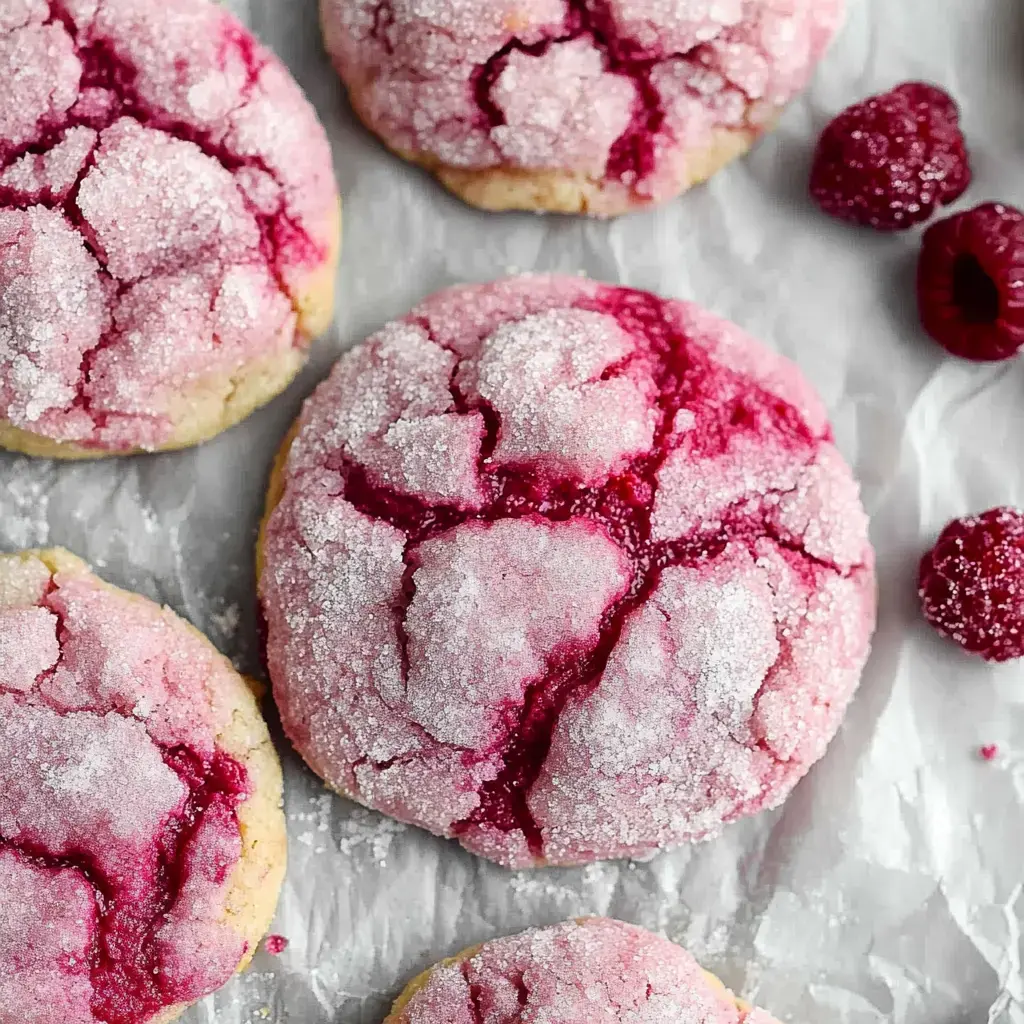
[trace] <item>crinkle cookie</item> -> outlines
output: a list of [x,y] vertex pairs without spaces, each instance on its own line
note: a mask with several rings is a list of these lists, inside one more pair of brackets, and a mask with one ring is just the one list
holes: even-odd
[[339,204],[327,139],[313,110],[282,64],[227,11],[208,0],[5,0],[0,6],[0,77],[7,87],[0,103],[0,446],[37,455],[77,458],[189,446],[216,435],[283,390],[304,362],[308,345],[326,326],[332,313],[334,271],[339,245]]
[[61,550],[0,555],[0,1021],[11,1024],[162,1024],[177,1017],[187,1005],[219,988],[249,961],[272,918],[284,871],[286,853],[280,765],[253,697],[245,682],[203,636],[168,610],[101,582],[80,560]]
[[649,856],[661,848],[714,836],[726,823],[777,805],[825,750],[859,681],[875,619],[873,556],[857,486],[833,442],[824,408],[797,368],[730,324],[690,304],[576,278],[529,276],[442,292],[344,356],[308,401],[275,469],[261,544],[261,593],[270,673],[285,729],[310,766],[337,791],[509,866]]
[[804,86],[842,21],[845,0],[431,0],[321,0],[325,41],[359,116],[394,152],[432,171],[445,186],[472,204],[492,210],[527,209],[610,216],[672,198],[745,152]]
[[641,928],[605,918],[587,918],[487,942],[439,964],[412,981],[400,997],[385,1024],[513,1024],[520,1021],[554,1022],[567,1024],[778,1024],[769,1014],[738,1001],[715,977],[702,971],[691,955],[679,946]]

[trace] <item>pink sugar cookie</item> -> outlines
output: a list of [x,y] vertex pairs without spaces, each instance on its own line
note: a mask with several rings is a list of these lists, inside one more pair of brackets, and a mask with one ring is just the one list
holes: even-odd
[[567,1024],[778,1024],[767,1012],[743,1004],[713,976],[703,971],[693,957],[681,947],[642,928],[606,918],[586,918],[483,943],[433,967],[411,982],[397,1001],[385,1024],[509,1024],[518,1020]]
[[435,0],[320,0],[326,44],[359,116],[393,151],[435,173],[442,183],[469,203],[491,210],[524,209],[611,216],[671,199],[745,152],[805,85],[842,21],[845,0]]
[[61,550],[0,555],[0,879],[0,1020],[14,1024],[163,1024],[224,983],[250,960],[273,915],[284,872],[285,846],[281,769],[248,685],[204,637],[168,610],[101,582],[80,560]]
[[267,659],[285,729],[310,766],[339,792],[511,867],[651,854],[664,847],[714,836],[726,823],[777,805],[825,750],[859,681],[875,619],[873,556],[855,482],[833,443],[824,408],[797,368],[731,325],[689,304],[575,278],[528,276],[441,292],[346,355],[309,400],[277,462],[260,547],[260,590],[267,627]]
[[0,101],[0,446],[37,455],[76,458],[185,447],[203,441],[234,424],[284,389],[303,364],[310,341],[325,329],[332,312],[340,210],[328,142],[315,113],[281,63],[228,12],[209,0],[5,0],[0,16],[0,76],[9,86]]

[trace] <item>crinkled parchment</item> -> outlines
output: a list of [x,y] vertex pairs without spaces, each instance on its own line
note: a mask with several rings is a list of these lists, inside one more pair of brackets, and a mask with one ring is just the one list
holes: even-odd
[[[320,46],[315,0],[241,0],[234,6],[291,67],[328,125],[347,208],[337,321],[296,386],[248,422],[197,451],[66,467],[0,455],[0,548],[59,543],[88,558],[107,579],[167,603],[203,629],[246,670],[258,672],[252,546],[271,458],[300,404],[340,351],[439,287],[523,269],[571,271],[695,300],[736,321],[798,362],[826,397],[841,447],[860,475],[880,560],[881,614],[874,654],[841,736],[781,811],[730,828],[719,841],[661,856],[648,864],[509,874],[446,843],[329,796],[283,741],[291,864],[275,929],[291,941],[281,957],[258,953],[252,970],[186,1016],[187,1023],[379,1024],[403,983],[431,962],[485,938],[586,913],[611,914],[663,932],[683,943],[726,982],[786,1020],[905,1024],[1024,1021],[1024,984],[1020,973],[1024,818],[1024,666],[997,668],[969,660],[928,632],[916,612],[914,585],[917,557],[949,517],[1024,498],[1024,363],[977,367],[945,357],[917,328],[912,284],[919,233],[894,238],[843,227],[822,217],[805,198],[808,163],[816,134],[831,114],[854,99],[917,76],[944,83],[961,100],[977,179],[962,204],[995,198],[1024,206],[1024,4],[1019,0],[852,0],[850,21],[806,96],[791,107],[777,133],[709,185],[662,209],[604,225],[575,219],[484,215],[448,196],[425,175],[396,161],[356,125]],[[998,743],[999,760],[984,764],[976,748]]]

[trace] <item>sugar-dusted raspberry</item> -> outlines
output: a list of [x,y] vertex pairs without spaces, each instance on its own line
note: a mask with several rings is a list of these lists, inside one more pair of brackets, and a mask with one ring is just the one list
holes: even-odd
[[886,231],[904,230],[928,219],[938,205],[946,205],[961,195],[972,181],[966,143],[959,127],[959,109],[951,97],[940,89],[924,83],[911,82],[847,108],[827,126],[818,143],[811,175],[811,195],[825,212],[840,219]]
[[580,863],[603,857],[646,856],[663,847],[708,837],[728,822],[779,803],[826,747],[858,682],[874,621],[873,559],[855,482],[832,442],[824,408],[796,368],[736,328],[694,306],[575,278],[529,276],[442,292],[346,355],[309,400],[272,485],[273,508],[263,532],[260,588],[267,625],[267,659],[284,727],[310,765],[333,787],[378,810],[460,841],[466,848],[505,864]]
[[918,298],[921,321],[930,335],[955,356],[978,361],[996,361],[1012,357],[1024,343],[1024,212],[1002,204],[987,203],[967,212],[942,220],[925,232],[918,270]]
[[940,633],[954,640],[966,650],[990,661],[1002,662],[1024,655],[1024,511],[1001,506],[977,516],[954,520],[944,529],[935,547],[924,556],[920,566],[919,591],[924,616]]

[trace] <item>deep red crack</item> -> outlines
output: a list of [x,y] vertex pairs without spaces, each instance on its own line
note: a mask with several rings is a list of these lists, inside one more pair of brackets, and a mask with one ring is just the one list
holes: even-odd
[[[522,831],[534,856],[543,857],[543,836],[528,806],[529,794],[545,762],[560,716],[570,700],[582,699],[598,686],[628,616],[647,601],[668,566],[693,566],[716,557],[733,541],[753,551],[756,541],[767,538],[812,570],[813,565],[844,575],[850,571],[811,555],[799,543],[781,538],[768,521],[769,500],[789,492],[765,494],[755,508],[745,497],[724,511],[715,530],[696,528],[684,537],[662,542],[651,537],[651,517],[657,493],[657,474],[677,443],[673,435],[675,415],[684,407],[698,414],[698,457],[719,455],[736,433],[770,431],[809,464],[818,445],[832,437],[829,431],[815,435],[794,407],[749,380],[711,362],[705,350],[689,340],[665,310],[665,301],[647,293],[604,287],[594,297],[577,301],[576,307],[612,316],[627,334],[643,337],[656,359],[658,420],[650,453],[631,460],[628,466],[597,488],[551,476],[524,465],[494,467],[482,454],[477,467],[486,499],[480,510],[430,503],[379,483],[366,469],[338,453],[326,462],[343,480],[338,494],[367,516],[388,522],[407,536],[403,600],[395,612],[401,647],[405,646],[405,616],[412,599],[410,567],[414,570],[418,545],[465,523],[540,516],[553,523],[583,517],[601,526],[631,562],[632,579],[628,592],[604,611],[595,644],[564,643],[548,657],[544,674],[528,683],[521,706],[506,709],[506,731],[495,749],[466,752],[467,763],[500,753],[505,767],[479,790],[479,804],[472,814],[451,826],[456,837],[486,825],[505,832]],[[449,383],[454,410],[463,414],[480,411],[487,426],[483,449],[489,457],[500,435],[500,418],[490,406],[469,398],[458,388],[454,371]],[[741,386],[722,391],[723,381]],[[628,359],[606,371],[622,370]],[[417,321],[430,334],[428,323]]]
[[[9,849],[35,866],[50,869],[73,868],[93,889],[97,910],[97,923],[88,958],[92,991],[91,1010],[95,1018],[108,1024],[137,1024],[180,1000],[167,978],[160,973],[155,938],[188,879],[185,862],[189,845],[202,823],[213,815],[223,818],[240,835],[236,806],[250,793],[246,767],[220,750],[209,758],[183,745],[165,746],[150,740],[160,751],[165,765],[176,774],[188,793],[179,812],[169,817],[153,840],[151,862],[138,866],[140,872],[151,872],[152,880],[142,900],[116,878],[108,878],[92,853],[77,849],[55,856],[41,845],[0,835],[0,849]],[[63,613],[52,598],[59,589],[52,579],[39,605],[57,616],[58,662],[42,676],[52,676],[62,661],[68,636]],[[7,693],[17,704],[28,705],[32,694]],[[224,864],[214,882],[222,885],[234,864]],[[115,709],[116,713],[129,717],[126,710]]]
[[393,47],[389,37],[389,33],[394,23],[394,13],[390,0],[381,0],[374,9],[371,37],[382,45],[389,56],[393,54]]
[[[101,268],[100,273],[113,286],[112,291],[119,300],[130,286],[116,281],[106,268],[106,258],[96,241],[95,232],[82,213],[78,203],[81,186],[88,172],[95,165],[98,140],[83,165],[73,188],[69,193],[63,205],[64,215],[76,229],[85,246]],[[80,408],[87,413],[97,429],[102,429],[107,425],[108,415],[105,411],[92,409],[92,399],[88,389],[96,359],[101,352],[114,346],[120,337],[112,321],[109,329],[100,336],[95,345],[83,351],[79,367],[79,375],[72,407]]]
[[[619,34],[607,0],[568,0],[564,34],[527,45],[514,37],[474,71],[471,80],[475,100],[488,130],[506,123],[504,114],[492,98],[492,91],[505,68],[511,53],[520,52],[532,56],[541,56],[553,45],[588,37],[603,54],[606,70],[630,79],[637,89],[630,124],[612,146],[605,170],[605,176],[632,184],[650,175],[655,167],[654,141],[666,128],[660,95],[651,82],[651,71],[667,58],[649,56],[640,44]],[[671,55],[685,58],[688,54]]]
[[[44,121],[33,139],[17,147],[6,146],[0,139],[0,171],[5,170],[25,154],[45,154],[55,147],[73,127],[87,127],[101,133],[121,117],[130,117],[142,126],[156,129],[181,141],[191,142],[231,173],[243,168],[258,170],[269,176],[283,191],[283,184],[275,170],[257,155],[239,155],[197,127],[170,117],[143,101],[136,89],[137,68],[117,53],[111,41],[90,35],[87,45],[80,45],[78,28],[61,0],[49,0],[50,22],[62,25],[72,40],[82,67],[79,91],[96,86],[116,95],[118,104],[103,121],[77,116],[70,111]],[[282,265],[315,263],[323,259],[327,253],[282,207],[270,215],[258,209],[240,187],[237,193],[259,229],[259,254],[280,293],[297,309],[282,270]],[[86,160],[73,189],[63,201],[56,201],[45,192],[26,200],[13,189],[0,186],[0,209],[42,205],[61,211],[76,230],[103,273],[109,277],[105,254],[95,244],[95,234],[77,206],[78,191],[86,174],[95,163],[99,140]],[[236,25],[228,21],[221,44],[222,58],[234,49],[246,69],[247,81],[239,106],[249,98],[268,59],[258,56],[254,39]],[[119,342],[119,331],[113,323],[95,346],[83,353],[80,376],[70,408],[81,408],[89,414],[97,430],[106,426],[106,414],[92,411],[87,393],[94,356]],[[305,344],[296,334],[295,345]]]
[[[780,550],[798,556],[805,566],[815,566],[845,577],[866,568],[863,563],[858,563],[848,566],[841,566],[832,560],[813,554],[807,550],[805,546],[788,537],[783,536],[773,524],[766,522],[765,527],[765,535]],[[781,496],[792,492],[773,492],[773,496]]]
[[196,753],[181,747],[163,751],[163,759],[190,791],[180,812],[168,819],[154,843],[155,859],[147,868],[154,872],[153,898],[144,901],[128,900],[122,893],[124,886],[105,876],[92,855],[82,850],[54,857],[41,846],[0,836],[0,849],[10,849],[36,866],[52,869],[73,868],[94,890],[98,916],[89,956],[89,969],[93,993],[91,1009],[96,1019],[112,1024],[137,1024],[177,1001],[160,974],[155,937],[188,878],[183,867],[184,853],[204,817],[215,808],[228,812],[237,823],[235,804],[246,786],[244,768],[225,754],[217,754],[212,762],[204,762]]
[[465,959],[460,965],[460,969],[469,991],[469,1001],[468,1008],[473,1018],[473,1024],[485,1024],[486,1019],[482,1004],[482,986],[470,981],[471,962]]
[[[414,574],[418,567],[417,554],[408,543],[403,550],[402,556],[405,566],[398,598],[391,609],[396,627],[403,684],[408,680],[408,636],[406,628],[406,615],[415,595]],[[368,756],[361,757],[353,763],[352,769],[369,763],[379,773],[397,764],[409,763],[419,757],[416,751],[381,761],[375,760]],[[268,622],[260,604],[257,625],[263,663],[267,663]],[[332,462],[336,472],[343,476],[350,474],[357,478],[364,473],[363,468],[340,457]],[[437,743],[425,727],[414,721],[408,721],[408,727],[426,744]],[[385,519],[391,508],[385,497],[380,506],[380,518]],[[450,749],[461,750],[467,758],[473,757],[473,751],[450,744]],[[316,560],[315,552],[303,543],[303,547],[310,559]],[[401,503],[401,496],[396,493],[394,497],[396,503]],[[331,497],[344,497],[343,489]],[[381,698],[387,707],[392,706]]]
[[504,113],[492,98],[491,93],[507,64],[509,56],[514,52],[519,52],[534,56],[541,56],[554,44],[570,41],[578,36],[568,34],[562,36],[549,38],[532,44],[525,44],[516,38],[512,39],[489,57],[485,63],[477,67],[471,76],[471,83],[476,103],[484,119],[485,127],[489,130],[507,123]]
[[[46,131],[33,142],[9,151],[4,150],[0,140],[0,167],[4,170],[21,158],[28,156],[45,156],[64,140],[68,129],[77,125],[60,126]],[[39,193],[26,199],[23,190],[6,185],[0,185],[0,208],[24,208],[37,205],[53,209],[62,209],[67,200],[61,201],[54,197],[47,186]],[[82,180],[95,163],[95,153],[98,143],[90,150],[68,195],[77,192]]]
[[[123,928],[118,917],[100,928],[102,953],[93,1003],[95,1016],[112,1024],[132,1024],[178,999],[152,971],[158,965],[154,944],[155,934],[180,894],[187,877],[183,869],[185,853],[201,822],[211,814],[228,814],[238,830],[236,804],[246,791],[246,772],[239,763],[219,751],[209,763],[187,748],[163,749],[164,761],[190,790],[181,813],[168,821],[158,839],[157,898],[146,914],[129,928]],[[225,865],[214,882],[223,885],[230,866]]]
[[578,644],[565,644],[548,659],[546,674],[528,685],[518,719],[511,724],[502,754],[504,767],[496,778],[480,787],[478,806],[468,817],[452,826],[453,833],[458,837],[483,826],[493,827],[502,832],[522,831],[532,855],[543,857],[544,836],[529,807],[529,794],[546,760],[561,713],[569,701],[596,686],[611,654],[617,644],[626,615],[646,599],[654,585],[653,575],[649,583],[630,600],[617,601],[604,615],[598,629],[599,641],[592,649]]
[[402,578],[399,599],[393,609],[396,626],[402,681],[408,681],[410,665],[408,649],[409,638],[406,626],[406,618],[415,596],[415,583],[414,576],[419,566],[415,551],[406,543],[402,555],[405,566]]
[[416,497],[403,494],[373,481],[365,468],[339,454],[327,460],[327,468],[339,474],[343,479],[343,488],[337,493],[366,515],[388,522],[405,533],[408,539],[408,546],[413,547],[426,540],[473,518],[472,514],[452,506],[431,506]]
[[654,140],[665,130],[665,115],[659,94],[651,82],[651,72],[661,61],[644,55],[643,48],[634,41],[619,35],[608,0],[567,0],[570,12],[569,17],[570,26],[576,23],[578,33],[589,32],[595,43],[605,52],[608,70],[632,79],[637,91],[630,124],[611,148],[605,171],[607,177],[633,183],[649,176],[655,168]]
[[[845,579],[865,570],[864,562],[843,567],[820,557],[812,555],[800,545],[780,538],[773,530],[769,529],[768,537],[791,571],[798,575],[812,593],[818,590],[820,572],[830,572]],[[793,642],[791,633],[782,622],[776,620],[775,633],[779,653],[775,661],[765,674],[759,687],[752,700],[752,705],[756,708],[762,697],[773,683],[780,664],[792,654]],[[733,811],[733,819],[752,814],[763,808],[763,801],[758,794],[738,804]],[[779,757],[766,738],[759,738],[753,744],[774,761],[773,771],[784,768],[789,762]],[[767,583],[774,596],[779,592],[770,577]],[[830,706],[832,701],[815,699],[812,704]],[[751,555],[757,557],[751,545]]]
[[247,79],[244,95],[247,99],[258,83],[260,74],[270,63],[268,58],[258,53],[255,38],[238,22],[229,22],[221,40],[220,50],[218,55],[221,61],[225,63],[232,48],[241,54],[246,71]]
[[47,583],[42,597],[39,603],[39,607],[46,608],[55,618],[55,633],[58,643],[58,657],[54,665],[40,673],[35,679],[35,686],[40,686],[54,677],[58,669],[62,667],[64,659],[64,641],[67,635],[66,618],[62,608],[53,602],[53,597],[59,588],[51,575]]
[[[0,850],[9,850],[19,859],[36,868],[53,871],[72,870],[86,882],[92,890],[96,911],[96,919],[102,925],[104,913],[112,902],[105,879],[95,866],[94,859],[91,855],[71,852],[60,856],[54,856],[37,845],[25,841],[11,840],[0,835]],[[97,966],[101,961],[101,932],[99,928],[91,936],[87,958],[91,984],[95,992]]]
[[515,980],[517,991],[517,1000],[520,1007],[524,1008],[528,1005],[529,997],[529,992],[523,974],[518,974]]
[[[206,155],[230,172],[245,168],[258,170],[269,176],[283,191],[283,184],[275,170],[256,154],[240,155],[216,140],[207,132],[155,109],[142,100],[135,87],[138,70],[116,51],[109,41],[94,37],[87,46],[77,51],[84,68],[80,88],[102,87],[118,95],[122,108],[112,114],[106,124],[89,126],[101,131],[119,117],[128,115],[141,124],[195,145]],[[255,208],[245,194],[239,191],[248,210],[258,224],[261,236],[260,251],[282,294],[291,298],[280,271],[281,262],[314,262],[324,257],[324,250],[282,210],[269,215]],[[221,43],[222,59],[233,48],[246,68],[247,81],[239,106],[244,106],[268,61],[257,54],[254,40],[236,25],[228,22]],[[72,25],[69,31],[77,45],[77,37]],[[52,9],[59,7],[58,0],[50,0]],[[65,128],[75,125],[71,118]]]
[[[486,963],[481,972],[482,981],[477,982],[471,981],[474,957],[460,962],[458,968],[467,987],[469,996],[466,1007],[470,1014],[473,1024],[485,1024],[494,1018],[494,997],[495,979],[487,977],[488,971]],[[503,983],[509,983],[515,987],[519,1014],[514,1020],[526,1020],[522,1015],[526,1013],[529,1003],[529,991],[522,971],[515,971],[510,977],[508,973],[501,973],[498,980]],[[485,1007],[485,994],[490,994],[491,1013],[489,1015]],[[512,1024],[513,1018],[502,1015],[502,1019]]]

